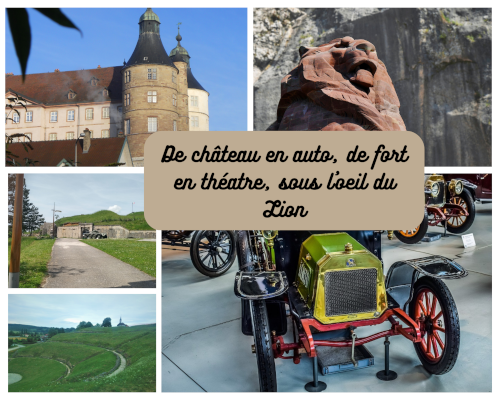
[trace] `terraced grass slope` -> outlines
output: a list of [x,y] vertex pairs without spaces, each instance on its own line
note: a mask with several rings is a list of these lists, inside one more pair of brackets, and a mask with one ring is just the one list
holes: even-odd
[[[53,337],[48,342],[30,346],[9,354],[9,372],[23,375],[22,381],[9,385],[9,391],[29,391],[50,392],[57,391],[68,392],[101,391],[156,391],[156,325],[151,325],[134,327],[90,328],[71,333],[59,334]],[[126,360],[125,369],[114,376],[107,376],[120,366],[120,359],[114,352],[121,354]],[[57,364],[63,368],[63,373],[57,376],[61,369],[54,366],[44,371],[38,370],[36,366],[43,364],[49,365],[46,361]],[[63,363],[71,369],[69,375],[65,376]],[[26,362],[31,361],[33,365]]]
[[56,221],[56,226],[61,226],[65,223],[72,222],[81,222],[92,223],[100,225],[119,225],[129,230],[155,230],[148,225],[144,217],[144,212],[134,212],[124,216],[108,210],[102,210],[91,214],[84,214],[61,218]]

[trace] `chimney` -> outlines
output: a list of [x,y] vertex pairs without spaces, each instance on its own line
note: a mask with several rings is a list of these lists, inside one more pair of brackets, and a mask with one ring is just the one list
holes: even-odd
[[118,137],[124,137],[123,131],[120,130],[118,133]]
[[15,75],[11,72],[9,72],[5,74],[7,75],[5,76],[11,76]]
[[83,154],[89,153],[87,152],[89,151],[91,144],[91,134],[90,129],[89,131],[87,127],[84,131],[85,137],[84,135],[83,144]]
[[100,69],[101,67],[99,64],[97,68]]
[[55,69],[54,73],[55,72],[60,72],[60,70],[59,69]]

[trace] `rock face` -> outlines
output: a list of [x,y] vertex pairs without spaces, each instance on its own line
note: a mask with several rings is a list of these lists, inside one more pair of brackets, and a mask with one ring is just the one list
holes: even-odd
[[407,130],[417,133],[424,141],[426,148],[426,166],[491,166],[491,89],[492,57],[491,51],[492,17],[491,9],[265,9],[254,9],[254,130],[265,130],[276,121],[278,104],[280,97],[280,80],[299,63],[300,58],[298,50],[300,46],[314,46],[347,36],[365,39],[376,45],[379,60],[383,61],[391,78],[401,104],[400,112]]

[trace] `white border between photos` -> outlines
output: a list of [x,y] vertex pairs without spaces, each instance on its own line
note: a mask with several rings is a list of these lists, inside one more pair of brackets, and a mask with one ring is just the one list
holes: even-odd
[[[23,294],[71,294],[75,293],[98,294],[156,294],[157,330],[157,394],[145,394],[149,396],[171,396],[182,399],[204,396],[211,399],[234,399],[234,393],[208,393],[204,395],[189,393],[161,393],[162,378],[161,369],[161,340],[162,314],[161,303],[162,295],[161,284],[162,280],[161,263],[161,232],[157,231],[156,251],[157,287],[154,291],[147,289],[54,289],[22,289]],[[304,1],[267,1],[247,0],[236,3],[226,0],[213,0],[209,3],[198,0],[190,0],[183,3],[183,7],[199,8],[236,7],[247,8],[247,128],[248,132],[253,129],[253,8],[268,7],[294,7],[301,8],[313,6]],[[144,174],[144,168],[109,168],[103,167],[71,169],[67,168],[39,167],[27,171],[26,167],[6,167],[2,165],[2,174],[0,181],[4,196],[7,185],[7,173],[91,173]],[[493,7],[494,1],[431,1],[427,0],[402,4],[399,0],[376,2],[364,0],[358,0],[355,5],[360,8],[377,6],[390,7],[465,7]],[[425,167],[425,173],[435,172],[444,173],[454,172],[459,173],[493,173],[494,187],[499,181],[500,171],[497,166],[499,162],[493,161],[493,167]],[[84,5],[89,8],[116,7],[131,7],[144,8],[130,1],[105,1],[88,0]],[[8,393],[9,397],[27,399],[35,396],[40,400],[68,397],[68,393],[51,393],[34,394],[26,393]],[[26,1],[9,5],[17,7],[60,7],[62,2],[44,1]],[[21,293],[15,289],[6,289],[2,297],[2,309],[1,314],[3,321],[8,320],[8,294]],[[468,393],[425,393],[426,397],[464,398]],[[3,71],[5,74],[5,29],[1,29],[0,56]],[[135,393],[101,393],[97,394],[111,400],[136,395]],[[315,7],[325,7],[346,6],[345,2],[317,1],[313,3]],[[286,399],[291,397],[308,396],[306,392],[299,393],[277,393],[275,398]],[[153,0],[146,5],[159,8],[176,8],[163,1]],[[493,332],[499,329],[498,312],[493,306]],[[387,393],[362,393],[376,400],[387,398]],[[492,154],[494,161],[495,155],[500,156],[498,140],[493,140]],[[238,399],[254,399],[255,393],[238,393]],[[493,265],[498,264],[498,249],[493,247]],[[405,397],[414,398],[421,397],[422,393],[403,393]],[[71,393],[71,398],[88,396],[88,393]],[[499,219],[497,213],[493,213],[493,224],[497,228]],[[498,376],[499,367],[493,362],[493,376]],[[7,213],[3,213],[1,218],[4,228],[7,224]],[[493,233],[493,242],[500,243],[496,228]],[[492,358],[500,354],[494,341]],[[7,358],[2,364],[5,378],[8,368]],[[2,384],[3,394],[8,392],[7,383],[5,379]],[[498,297],[493,291],[493,304],[498,304]],[[6,342],[7,326],[5,324],[2,336]],[[1,252],[3,259],[8,259],[4,246]],[[493,102],[493,115],[496,115],[497,102]],[[1,203],[7,210],[7,195]],[[493,52],[493,64],[497,65],[498,58]],[[497,80],[493,80],[493,92],[498,87]],[[488,396],[488,393],[475,393],[474,396]],[[342,393],[343,396],[352,396],[356,393]],[[1,17],[5,28],[5,11]],[[3,79],[0,86],[5,90],[5,83]],[[493,379],[493,391],[498,385]],[[497,130],[494,123],[493,139]],[[4,241],[6,233],[2,233]],[[221,52],[226,50],[222,47]]]

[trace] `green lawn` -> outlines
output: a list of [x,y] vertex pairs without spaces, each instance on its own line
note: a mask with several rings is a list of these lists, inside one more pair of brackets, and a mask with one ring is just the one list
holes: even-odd
[[129,230],[155,230],[147,224],[144,216],[144,212],[136,212],[125,215],[120,215],[108,210],[102,210],[95,213],[79,215],[61,218],[56,221],[56,226],[61,226],[65,223],[71,222],[92,223],[99,225],[119,225]]
[[[15,355],[17,357],[37,357],[57,359],[64,361],[72,367],[96,355],[97,355],[107,351],[102,348],[84,344],[64,343],[57,343],[50,341],[37,344],[19,349]],[[68,334],[60,334],[60,336],[66,335],[71,336],[71,334]]]
[[[21,381],[9,386],[9,391],[68,392],[154,392],[156,388],[156,325],[136,326],[138,327],[89,328],[69,333],[55,335],[48,342],[32,346],[27,350],[8,355],[13,358],[9,361],[9,372],[18,373],[24,377]],[[116,365],[116,357],[114,353],[107,351],[103,347],[114,350],[122,354],[126,359],[126,368],[118,374],[112,377],[104,376],[98,377],[101,373],[110,371]],[[57,358],[71,364],[71,371],[68,376],[56,381],[59,377],[65,375],[65,367],[55,361],[39,358],[17,357],[21,355],[27,355]]]
[[8,362],[9,373],[16,373],[22,375],[22,380],[8,386],[9,392],[37,392],[42,390],[53,382],[67,373],[67,368],[63,365],[56,361],[39,358],[14,358]]
[[156,242],[152,241],[142,241],[131,239],[112,239],[106,240],[90,239],[86,239],[81,241],[100,250],[139,269],[152,277],[156,277]]
[[[19,288],[39,288],[47,272],[47,263],[50,261],[52,248],[55,241],[54,239],[35,240],[35,237],[22,237],[21,246],[20,275],[20,279]],[[8,244],[9,263],[10,261],[10,250],[11,240],[9,237]]]
[[68,382],[77,382],[86,379],[95,377],[101,373],[110,371],[116,364],[116,355],[110,351],[106,351],[102,353],[92,357],[76,365],[72,370],[69,376],[65,380]]

